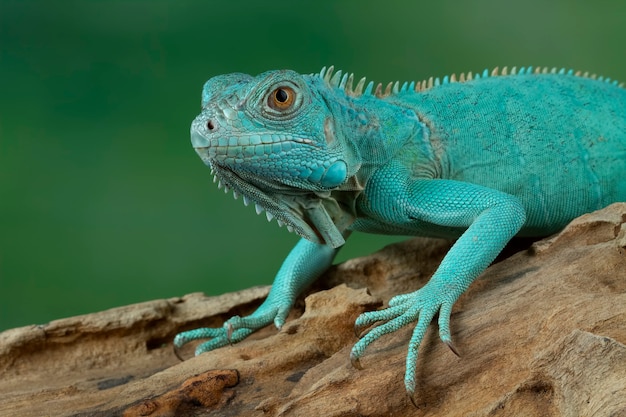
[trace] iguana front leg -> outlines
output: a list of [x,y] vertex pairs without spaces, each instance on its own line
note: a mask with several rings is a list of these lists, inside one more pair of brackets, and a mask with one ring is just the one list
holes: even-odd
[[442,341],[452,347],[449,326],[451,310],[454,303],[478,275],[484,271],[511,238],[518,232],[525,220],[525,211],[516,197],[494,190],[472,184],[449,180],[428,179],[424,180],[411,180],[398,174],[403,171],[397,167],[387,172],[380,172],[368,186],[365,209],[390,226],[412,229],[418,232],[444,233],[446,229],[467,229],[452,247],[429,282],[422,288],[412,293],[397,296],[391,299],[388,308],[378,311],[364,313],[356,319],[355,327],[361,328],[380,322],[385,322],[367,332],[351,350],[351,360],[356,367],[360,367],[359,360],[368,345],[383,335],[393,332],[417,320],[409,345],[406,363],[405,386],[412,400],[415,387],[415,371],[420,343],[433,317],[438,313],[439,334]]
[[326,245],[314,243],[302,238],[288,255],[278,272],[268,296],[259,308],[252,315],[245,317],[235,316],[225,322],[222,328],[200,328],[178,334],[174,340],[174,349],[179,349],[185,344],[193,340],[210,338],[210,340],[199,345],[195,350],[196,355],[242,340],[255,331],[272,323],[279,329],[283,326],[287,316],[295,301],[296,297],[324,271],[330,266],[338,250]]

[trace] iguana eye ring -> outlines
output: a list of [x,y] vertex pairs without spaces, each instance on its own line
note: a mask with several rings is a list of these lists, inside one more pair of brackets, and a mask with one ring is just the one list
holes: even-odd
[[282,86],[273,90],[268,99],[268,104],[270,108],[280,111],[288,109],[292,106],[295,100],[295,91],[290,87],[286,86]]

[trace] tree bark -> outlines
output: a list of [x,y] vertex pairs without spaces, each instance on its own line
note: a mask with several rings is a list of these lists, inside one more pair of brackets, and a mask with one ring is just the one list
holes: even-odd
[[229,316],[250,314],[269,292],[267,286],[214,297],[198,294],[137,304],[34,326],[21,327],[0,333],[0,416],[353,416],[513,416],[626,416],[626,203],[620,203],[575,220],[563,231],[492,265],[455,304],[452,316],[453,339],[462,356],[458,358],[438,339],[436,323],[432,324],[421,345],[417,371],[416,408],[407,398],[403,384],[406,350],[412,326],[381,338],[369,347],[359,372],[350,365],[349,352],[356,339],[352,323],[360,313],[383,306],[392,296],[419,288],[427,281],[450,245],[446,241],[415,239],[388,247],[368,257],[354,259],[330,269],[294,308],[281,332],[269,326],[236,345],[192,357],[193,346],[183,352],[189,359],[181,363],[173,354],[171,341],[177,332],[198,327],[219,327]]

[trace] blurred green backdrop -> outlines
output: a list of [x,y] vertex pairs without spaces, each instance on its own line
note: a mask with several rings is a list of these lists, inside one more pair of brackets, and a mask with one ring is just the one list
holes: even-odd
[[[276,270],[297,238],[220,192],[211,181],[211,176],[189,145],[189,123],[199,110],[200,88],[207,78],[225,72],[258,73],[269,69],[289,68],[312,73],[329,64],[378,81],[407,80],[503,65],[548,65],[593,71],[626,81],[626,1],[539,1],[508,2],[500,0],[456,1],[237,1],[233,0],[171,1],[0,1],[0,330],[131,303],[199,291],[216,294],[271,282]],[[353,236],[338,260],[368,253],[391,241],[377,236]]]

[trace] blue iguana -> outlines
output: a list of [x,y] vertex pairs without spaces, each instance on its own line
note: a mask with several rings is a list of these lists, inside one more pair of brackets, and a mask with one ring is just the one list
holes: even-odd
[[352,231],[386,234],[416,235],[457,239],[428,283],[417,291],[391,298],[388,308],[361,314],[354,325],[361,330],[378,323],[362,336],[350,353],[356,367],[367,346],[382,336],[416,321],[406,360],[405,386],[412,400],[418,347],[431,320],[438,314],[439,336],[453,349],[449,327],[452,306],[477,276],[483,272],[513,236],[545,236],[558,231],[574,218],[617,201],[626,201],[626,90],[616,82],[571,71],[530,67],[432,79],[416,83],[391,83],[385,87],[361,79],[354,87],[353,76],[329,68],[317,74],[302,75],[289,70],[269,71],[255,77],[239,73],[217,76],[206,82],[202,92],[202,111],[191,124],[191,141],[197,153],[219,181],[219,186],[233,191],[245,204],[254,203],[257,211],[302,236],[280,268],[267,299],[251,316],[230,318],[222,328],[202,328],[178,334],[173,342],[177,349],[191,340],[209,338],[196,348],[196,355],[243,339],[256,330],[273,322],[280,330],[298,294],[331,265],[334,256]]

